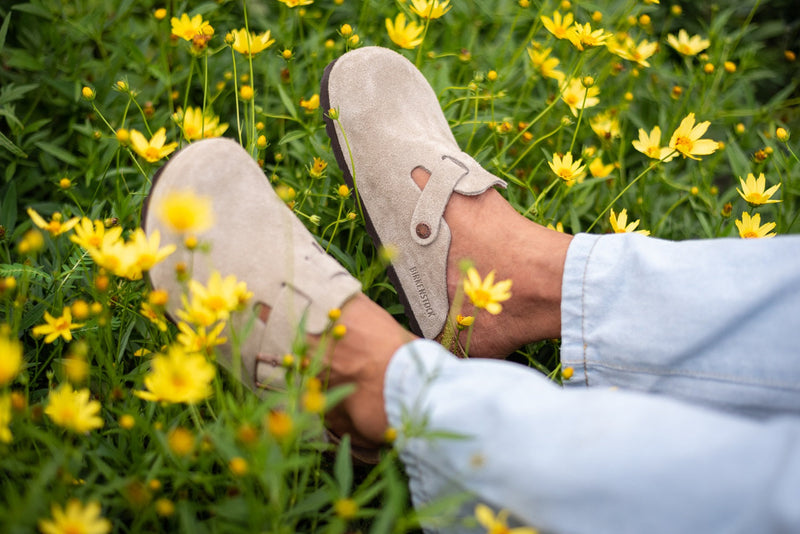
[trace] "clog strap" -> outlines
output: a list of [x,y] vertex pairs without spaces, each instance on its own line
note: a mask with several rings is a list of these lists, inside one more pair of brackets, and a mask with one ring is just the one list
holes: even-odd
[[453,191],[467,195],[477,195],[496,185],[505,187],[505,182],[484,170],[474,159],[462,152],[454,155],[443,155],[438,159],[426,163],[425,168],[431,175],[420,195],[410,221],[410,232],[413,240],[420,245],[428,245],[436,240],[444,212]]

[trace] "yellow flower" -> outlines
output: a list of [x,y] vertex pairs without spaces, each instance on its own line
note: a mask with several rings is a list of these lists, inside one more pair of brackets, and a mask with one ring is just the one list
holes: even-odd
[[213,347],[227,343],[227,338],[219,337],[226,324],[220,321],[214,328],[208,331],[206,326],[198,326],[196,330],[185,322],[181,321],[178,325],[179,333],[176,339],[178,343],[182,345],[187,352],[203,352],[210,355],[213,351]]
[[610,34],[606,34],[603,29],[592,30],[590,23],[581,24],[576,22],[567,32],[567,37],[577,49],[582,51],[586,48],[604,45]]
[[70,384],[64,384],[57,390],[49,391],[48,404],[44,411],[57,425],[78,433],[84,433],[103,426],[103,421],[99,416],[101,405],[97,400],[90,400],[90,393],[88,389],[74,390]]
[[322,159],[318,157],[314,157],[313,162],[309,170],[309,175],[313,178],[321,178],[328,164]]
[[636,230],[640,222],[639,220],[633,221],[629,224],[627,222],[627,212],[624,208],[617,217],[613,209],[611,210],[609,219],[613,230],[616,233],[629,233],[634,232],[649,236],[650,232],[646,230]]
[[270,29],[260,34],[253,32],[247,32],[245,28],[231,31],[227,36],[226,41],[231,43],[231,47],[236,51],[242,54],[246,57],[254,56],[270,47],[276,40],[272,39]]
[[167,442],[168,446],[173,453],[180,457],[187,456],[193,452],[195,445],[195,435],[189,430],[182,427],[176,427],[167,434]]
[[647,60],[658,51],[659,47],[658,43],[644,40],[637,45],[627,34],[621,42],[617,37],[612,35],[606,42],[608,50],[621,58],[636,62],[639,66],[646,67],[651,66]]
[[214,367],[203,354],[186,352],[180,345],[170,345],[167,354],[159,354],[154,357],[151,364],[151,370],[144,380],[147,391],[134,391],[135,395],[149,401],[159,401],[169,403],[181,403],[194,404],[211,396],[213,392],[211,385],[216,373]]
[[411,10],[417,15],[426,19],[438,19],[451,9],[450,0],[445,0],[441,2],[438,0],[411,0]]
[[689,157],[693,159],[699,160],[698,155],[708,155],[714,152],[719,148],[719,144],[715,141],[708,139],[700,139],[711,123],[707,121],[695,125],[695,117],[694,113],[689,113],[682,121],[671,137],[669,144],[670,148],[675,149],[685,157]]
[[220,118],[208,110],[204,116],[200,107],[188,107],[185,113],[180,109],[172,115],[173,119],[183,131],[184,138],[189,141],[207,138],[219,137],[229,128],[227,123],[219,124]]
[[660,126],[655,126],[649,135],[644,129],[639,128],[639,139],[632,141],[633,147],[638,151],[646,155],[650,158],[666,162],[671,161],[677,154],[674,148],[664,147],[660,147],[661,133]]
[[760,214],[755,214],[751,217],[749,213],[743,211],[741,221],[736,219],[735,223],[739,231],[740,238],[755,238],[772,237],[776,234],[770,231],[775,228],[776,224],[775,222],[765,223],[762,227],[761,222]]
[[64,508],[54,503],[51,507],[52,520],[39,520],[38,525],[42,534],[105,534],[111,531],[112,527],[111,522],[101,516],[101,507],[98,501],[91,501],[84,506],[78,499],[70,499]]
[[333,505],[334,510],[337,516],[345,520],[353,519],[357,514],[359,510],[358,504],[352,498],[340,498],[335,501]]
[[569,107],[574,116],[578,115],[577,110],[595,106],[600,102],[598,97],[599,89],[597,86],[585,87],[579,78],[573,78],[568,80],[562,85],[561,92],[561,98]]
[[167,332],[168,326],[164,317],[163,314],[154,310],[150,303],[146,302],[142,302],[140,309],[141,315],[148,319],[151,323],[155,324],[160,331]]
[[214,222],[214,215],[210,197],[196,195],[191,191],[172,191],[165,197],[157,209],[157,214],[162,222],[174,232],[181,234],[199,234],[210,228]]
[[528,48],[527,51],[530,59],[534,67],[540,72],[543,77],[557,80],[560,85],[565,77],[564,73],[556,69],[561,60],[549,56],[553,48],[548,48],[541,50],[536,50],[533,48]]
[[704,50],[710,46],[710,41],[706,39],[702,39],[699,35],[695,35],[690,38],[685,29],[680,29],[677,38],[672,34],[668,34],[667,39],[668,44],[681,54],[688,56],[693,56]]
[[23,348],[21,343],[15,338],[9,337],[4,330],[4,326],[0,326],[0,387],[7,385],[15,378],[21,369],[23,361]]
[[62,316],[55,318],[47,311],[44,312],[44,317],[46,324],[35,326],[32,331],[35,336],[45,335],[44,343],[50,343],[61,337],[68,342],[72,340],[72,335],[71,330],[78,328],[84,325],[72,323],[72,317],[69,307],[64,307]]
[[757,179],[752,173],[748,173],[746,182],[740,176],[740,181],[742,188],[737,190],[741,197],[752,206],[756,206],[771,203],[782,202],[779,200],[772,200],[771,197],[779,188],[780,184],[774,186],[765,191],[765,177],[762,172]]
[[[157,229],[148,237],[141,228],[137,228],[133,233],[131,238],[127,245],[132,257],[135,270],[128,278],[137,279],[141,277],[141,272],[149,271],[153,266],[162,261],[168,256],[173,253],[176,247],[172,243],[160,249],[160,233]],[[139,277],[135,276],[138,271]]]
[[44,220],[36,211],[28,207],[27,212],[33,223],[38,227],[48,232],[53,236],[58,236],[70,230],[77,225],[80,220],[80,217],[74,217],[65,222],[62,222],[62,217],[59,212],[55,212],[52,216],[50,221]]
[[151,163],[158,161],[172,153],[178,145],[177,141],[165,145],[166,137],[166,129],[161,127],[148,142],[145,138],[142,133],[134,129],[130,129],[130,139],[133,150],[147,161]]
[[290,8],[301,6],[309,5],[313,3],[313,0],[277,0]]
[[588,169],[591,174],[594,178],[604,178],[608,176],[615,168],[613,164],[604,164],[601,157],[595,157],[589,165]]
[[620,131],[619,120],[608,112],[603,112],[590,119],[590,125],[592,129],[598,136],[607,141],[620,136]]
[[197,36],[208,36],[213,35],[214,31],[209,22],[204,20],[200,14],[196,15],[191,18],[184,12],[180,18],[172,17],[171,22],[171,28],[172,34],[177,36],[187,41],[191,41]]
[[312,113],[319,108],[320,104],[319,94],[313,94],[308,100],[301,98],[300,102],[300,106],[304,108],[307,113]]
[[474,316],[464,316],[459,313],[456,317],[456,325],[459,330],[462,330],[471,326],[474,324]]
[[464,282],[464,289],[465,293],[476,308],[485,309],[492,315],[498,315],[502,310],[502,306],[500,303],[511,298],[510,288],[513,282],[509,279],[494,284],[495,271],[493,269],[482,281],[475,267],[470,267],[467,272],[467,276]]
[[294,425],[293,421],[290,415],[284,411],[278,410],[270,411],[266,418],[266,425],[269,433],[278,440],[284,439],[291,435],[293,431]]
[[249,466],[247,462],[244,458],[238,456],[233,458],[229,462],[229,468],[235,476],[242,476],[246,474],[249,470]]
[[570,26],[573,24],[573,17],[572,13],[568,13],[562,18],[561,14],[557,11],[554,11],[552,19],[543,15],[539,17],[547,30],[559,39],[563,39],[568,38]]
[[9,427],[12,419],[12,402],[11,395],[7,394],[0,394],[0,442],[9,443],[12,441],[13,437]]
[[189,288],[193,303],[206,309],[214,315],[216,319],[226,320],[230,313],[239,309],[253,295],[247,289],[245,281],[239,282],[233,274],[223,278],[218,271],[213,271],[210,276],[206,287],[194,279],[189,282]]
[[569,186],[573,185],[577,181],[582,180],[585,175],[585,167],[582,163],[581,158],[573,162],[573,158],[571,153],[567,153],[562,157],[555,152],[552,159],[548,164],[554,173]]
[[406,24],[406,17],[404,13],[399,13],[393,22],[389,17],[385,19],[386,28],[390,39],[396,44],[402,48],[408,49],[412,49],[420,45],[423,41],[422,34],[424,30],[423,26],[411,21]]
[[509,528],[507,524],[508,515],[508,511],[502,509],[496,516],[489,507],[483,504],[478,504],[475,509],[475,516],[479,524],[487,530],[487,534],[538,534],[535,529],[528,527],[523,527]]
[[101,220],[94,221],[84,216],[74,228],[74,234],[70,236],[70,240],[88,251],[99,251],[102,246],[105,242],[114,242],[119,241],[122,231],[122,227],[116,226],[106,231],[105,226]]

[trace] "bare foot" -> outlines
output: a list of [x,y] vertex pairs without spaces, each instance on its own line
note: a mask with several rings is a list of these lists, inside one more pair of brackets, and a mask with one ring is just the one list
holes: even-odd
[[[467,299],[459,314],[476,316],[470,345],[469,356],[504,358],[522,345],[537,340],[560,337],[561,323],[560,307],[563,270],[567,250],[572,236],[552,231],[523,217],[493,188],[480,195],[466,196],[455,193],[450,198],[444,216],[452,234],[447,267],[448,294],[451,306],[463,276],[458,265],[462,259],[470,259],[483,279],[492,270],[496,271],[495,281],[512,279],[511,299],[503,303],[503,311],[494,317],[485,310],[476,310]],[[419,166],[412,173],[412,178],[421,189],[425,187],[431,173]],[[466,332],[461,332],[462,346],[466,339]]]
[[353,383],[357,389],[327,415],[326,423],[336,435],[350,434],[353,445],[361,447],[377,447],[384,443],[384,437],[388,424],[384,406],[384,379],[387,367],[394,353],[403,345],[413,340],[415,336],[401,327],[392,316],[363,294],[359,294],[344,304],[339,322],[347,328],[345,335],[333,343],[327,357],[329,367],[325,372],[329,385],[334,386]]

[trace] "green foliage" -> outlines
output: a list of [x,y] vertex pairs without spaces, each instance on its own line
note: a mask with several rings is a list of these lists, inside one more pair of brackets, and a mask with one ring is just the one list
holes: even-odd
[[[174,324],[162,329],[141,310],[149,291],[144,280],[130,280],[104,271],[68,236],[45,233],[42,251],[30,250],[31,207],[49,222],[54,214],[97,220],[129,237],[140,224],[142,203],[161,161],[149,163],[135,152],[122,131],[140,131],[147,139],[164,127],[168,143],[188,144],[174,115],[192,106],[213,113],[262,166],[268,179],[331,255],[361,280],[367,294],[403,321],[402,308],[386,274],[386,255],[372,247],[353,195],[339,195],[342,179],[324,131],[323,112],[313,105],[324,66],[351,48],[369,45],[394,47],[383,22],[402,11],[412,18],[407,2],[317,0],[309,6],[290,8],[276,0],[190,2],[33,0],[0,9],[0,336],[22,340],[25,366],[10,385],[0,385],[0,398],[13,394],[11,441],[0,445],[0,531],[28,532],[70,498],[99,501],[116,532],[186,531],[197,532],[403,532],[417,528],[418,517],[443,518],[457,510],[459,502],[446,500],[414,513],[396,452],[388,452],[374,469],[352,465],[347,437],[337,446],[325,441],[321,419],[301,409],[308,376],[293,382],[288,392],[253,396],[222,373],[214,382],[214,396],[195,406],[157,404],[137,398],[153,356],[177,337]],[[798,131],[798,92],[795,61],[785,47],[797,30],[758,2],[686,6],[619,0],[574,3],[536,2],[455,0],[451,10],[429,24],[421,49],[399,51],[417,64],[434,88],[461,148],[510,184],[504,194],[519,212],[540,224],[562,224],[567,232],[610,232],[609,212],[623,210],[654,236],[667,239],[738,237],[735,220],[756,212],[780,234],[798,232],[800,177],[795,137],[776,139],[776,128]],[[50,391],[66,382],[75,358],[88,362],[88,376],[77,383],[100,402],[103,427],[80,435],[63,430],[44,412]],[[558,9],[607,32],[660,45],[646,65],[614,55],[605,45],[582,50],[546,31],[541,18]],[[712,154],[657,163],[632,147],[640,132],[660,126],[662,147],[689,112],[711,124],[705,137],[725,144]],[[565,77],[591,77],[600,102],[573,115],[560,97],[560,84],[532,63],[529,53],[549,50]],[[73,332],[76,341],[46,343],[31,330],[69,306],[75,316],[81,301],[90,309]],[[258,33],[269,30],[276,43],[250,59],[232,50],[225,40],[227,32],[247,26]],[[739,178],[765,173],[768,186],[779,184],[778,203],[752,208],[738,195]],[[513,357],[561,380],[557,342],[545,341],[522,349]],[[202,16],[216,31],[206,44],[171,37],[170,18],[185,13]],[[554,154],[570,154],[586,166],[586,175],[570,186],[550,170]],[[666,42],[681,29],[710,40],[707,50],[683,57]],[[270,431],[269,415],[286,412],[295,426],[287,438]],[[169,439],[176,428],[188,429],[194,441],[188,454],[177,454]],[[610,134],[597,134],[590,126],[603,113],[618,122]],[[350,498],[358,508],[353,519],[337,516],[335,503]],[[596,157],[614,170],[595,178],[587,169]],[[340,33],[344,23],[352,25],[359,42]],[[239,97],[243,85],[254,89],[251,101]],[[348,392],[330,391],[331,402]]]

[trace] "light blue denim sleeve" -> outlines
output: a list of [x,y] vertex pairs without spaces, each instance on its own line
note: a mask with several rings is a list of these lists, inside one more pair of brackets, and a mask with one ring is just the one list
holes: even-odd
[[[397,350],[386,373],[385,404],[390,424],[401,431],[397,446],[408,473],[414,504],[419,507],[455,492],[468,491],[475,499],[463,509],[470,515],[476,501],[508,510],[522,523],[537,527],[543,532],[613,534],[800,532],[800,418],[780,415],[763,421],[690,405],[674,399],[615,388],[562,389],[527,367],[502,361],[457,359],[434,342],[419,339]],[[466,527],[439,527],[429,521],[427,532],[474,532]],[[420,429],[461,434],[464,439],[426,437]]]
[[762,416],[778,413],[800,413],[800,236],[781,236],[770,239],[726,239],[674,242],[632,234],[587,235],[576,235],[568,251],[562,288],[562,365],[575,368],[571,386],[614,386],[667,395],[749,415]]

